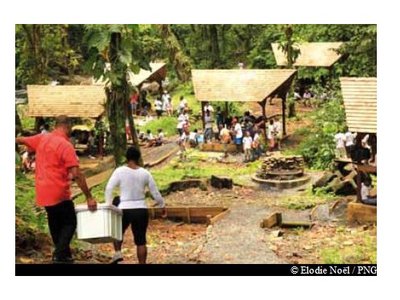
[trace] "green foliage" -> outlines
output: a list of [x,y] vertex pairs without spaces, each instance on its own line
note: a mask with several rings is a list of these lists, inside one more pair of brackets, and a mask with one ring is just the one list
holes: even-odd
[[17,113],[19,114],[22,125],[23,130],[33,130],[35,125],[35,119],[34,117],[30,117],[27,115],[28,111],[28,105],[24,105],[18,105],[17,108]]
[[28,228],[34,230],[38,230],[42,232],[47,231],[47,223],[46,214],[43,208],[38,207],[35,202],[35,195],[34,182],[32,178],[29,178],[22,174],[18,172],[16,175],[16,186],[15,191],[16,195],[15,199],[16,203],[15,210],[16,208],[17,229],[22,231]]
[[309,128],[309,133],[305,139],[298,147],[295,151],[297,154],[302,155],[309,166],[314,169],[326,169],[330,168],[335,156],[335,148],[334,135],[339,132],[344,132],[345,128],[345,115],[343,106],[340,100],[335,99],[325,103],[321,108],[314,113],[312,117],[313,121],[313,126]]
[[68,34],[68,25],[25,24],[20,25],[16,25],[16,87],[22,87],[28,84],[36,83],[43,84],[62,75],[72,74],[78,67],[81,61],[81,55],[79,50],[73,48],[69,45]]

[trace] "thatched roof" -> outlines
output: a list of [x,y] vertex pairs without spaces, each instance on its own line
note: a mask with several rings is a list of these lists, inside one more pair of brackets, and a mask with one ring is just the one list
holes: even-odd
[[129,79],[130,83],[134,86],[137,86],[146,81],[160,81],[166,78],[166,64],[164,63],[150,63],[151,71],[140,69],[140,73],[136,74],[129,72]]
[[104,110],[105,94],[104,87],[95,85],[87,86],[77,85],[71,86],[27,85],[28,97],[28,115],[36,117],[54,117],[60,115],[66,115],[70,117],[95,118],[102,114]]
[[195,96],[198,101],[239,101],[243,102],[250,101],[260,102],[269,97],[280,93],[282,89],[288,88],[290,83],[293,78],[296,71],[291,69],[261,70],[256,70],[237,69],[233,70],[192,70],[192,79],[194,88]]
[[360,78],[342,77],[340,80],[345,109],[347,127],[348,125],[350,131],[366,133],[377,133],[377,101],[376,82],[376,78]]
[[[295,46],[296,48],[300,49],[300,53],[293,66],[300,66],[323,67],[330,67],[342,56],[336,52],[342,44],[342,42],[314,42],[312,43],[302,43]],[[272,47],[276,61],[278,66],[286,66],[287,62],[285,53],[280,49],[278,43],[271,43]]]
[[[142,83],[146,81],[160,81],[165,79],[166,75],[166,64],[161,62],[152,62],[151,64],[150,62],[151,71],[142,69],[141,68],[138,74],[134,74],[133,72],[128,72],[129,79],[128,79],[132,86],[138,86]],[[93,79],[93,84],[96,85],[104,85],[103,79],[101,78],[97,81]]]

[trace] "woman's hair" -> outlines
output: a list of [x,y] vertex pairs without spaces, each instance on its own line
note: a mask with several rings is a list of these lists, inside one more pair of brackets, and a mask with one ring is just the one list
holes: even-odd
[[137,164],[140,159],[141,155],[140,151],[136,148],[132,147],[130,147],[127,149],[126,156],[127,161],[133,161]]

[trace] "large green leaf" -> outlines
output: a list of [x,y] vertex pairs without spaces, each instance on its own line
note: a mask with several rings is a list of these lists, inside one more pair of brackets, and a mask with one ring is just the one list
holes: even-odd
[[108,48],[110,41],[110,33],[108,32],[103,31],[103,32],[94,31],[89,37],[88,42],[89,47],[93,47],[97,49],[100,52],[104,51],[107,46]]
[[132,62],[132,56],[131,52],[127,51],[126,49],[122,49],[119,53],[119,60],[122,64],[127,65],[131,64]]
[[134,63],[133,63],[129,65],[129,69],[135,74],[138,74],[139,73],[141,68],[140,67],[138,64]]

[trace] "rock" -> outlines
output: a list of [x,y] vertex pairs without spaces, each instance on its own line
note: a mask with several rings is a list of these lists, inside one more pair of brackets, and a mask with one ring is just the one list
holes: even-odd
[[350,172],[354,170],[353,164],[351,163],[347,164],[346,164],[343,169],[346,171]]
[[353,241],[349,240],[347,241],[346,241],[342,244],[345,246],[350,246],[354,244]]
[[275,252],[279,249],[277,248],[279,247],[272,245],[268,247],[270,248],[269,249]]
[[311,216],[312,220],[327,221],[330,219],[329,208],[328,204],[322,204],[324,205],[319,205],[315,207],[315,209],[311,212]]
[[341,181],[339,178],[335,178],[328,184],[327,191],[335,193],[337,195],[355,195],[356,193],[356,189],[355,184],[353,180],[347,181]]
[[293,252],[292,255],[293,257],[297,257],[302,258],[302,257],[299,253],[295,252]]
[[271,232],[271,236],[276,237],[281,237],[283,234],[284,233],[280,230],[275,230]]
[[191,179],[189,180],[185,180],[172,182],[170,185],[169,190],[171,192],[179,191],[183,191],[190,188],[195,188],[199,187],[202,189],[206,188],[205,182],[203,180],[195,179]]
[[216,176],[212,175],[211,178],[211,186],[217,188],[221,189],[222,188],[232,189],[233,185],[233,182],[231,178],[227,177],[220,176]]
[[351,172],[343,178],[344,181],[349,180],[354,180],[357,175],[357,172],[353,170],[352,172]]
[[334,172],[325,172],[313,185],[313,191],[316,188],[320,188],[325,186],[332,180],[336,177],[338,176],[333,173]]
[[307,250],[311,250],[314,248],[310,245],[307,245],[302,248],[306,250],[309,251]]

